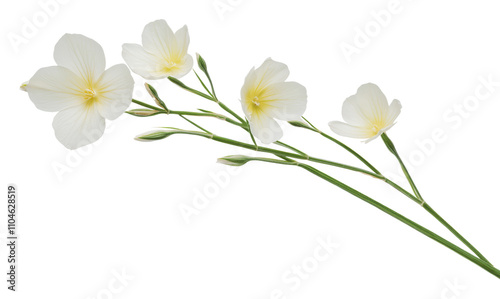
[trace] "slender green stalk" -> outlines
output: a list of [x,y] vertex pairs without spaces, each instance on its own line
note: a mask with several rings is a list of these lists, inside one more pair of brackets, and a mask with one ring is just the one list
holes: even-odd
[[282,142],[278,141],[276,141],[275,144],[282,146],[298,153],[302,155],[307,158],[308,156],[308,155],[301,151],[297,149],[296,148]]
[[[284,156],[297,159],[306,160],[327,165],[335,166],[336,167],[358,172],[380,179],[384,179],[384,177],[378,174],[363,169],[348,165],[340,163],[318,158],[307,156],[301,154],[288,152],[274,149],[266,147],[256,147],[252,144],[242,142],[213,134],[208,134],[200,132],[189,131],[183,130],[171,130],[164,136],[166,137],[177,134],[188,134],[200,136],[211,139],[218,142],[232,145],[244,148],[255,151],[268,153],[279,156]],[[141,140],[140,136],[135,139]],[[154,140],[162,139],[163,138],[158,138]]]
[[385,177],[385,182],[412,200],[416,203],[420,205],[421,203],[420,199],[417,198],[412,194],[394,182],[386,178]]
[[393,143],[389,138],[385,132],[381,136],[384,142],[391,153],[395,156],[399,163],[409,183],[417,198],[421,199],[421,201],[422,206],[425,202],[419,192],[405,165],[398,153]]
[[426,236],[441,244],[477,265],[495,276],[495,277],[500,278],[500,270],[497,269],[490,264],[476,257],[426,228],[400,214],[368,196],[343,183],[311,166],[307,164],[297,162],[287,157],[282,157],[283,160],[255,157],[244,157],[245,161],[237,165],[242,165],[249,161],[259,161],[278,164],[293,165],[300,167],[313,174],[355,196],[384,212],[407,225]]
[[[308,156],[303,152],[285,143],[279,141],[275,143],[297,152],[301,155],[292,156],[293,158],[304,159],[318,163],[329,165],[346,169],[366,174],[373,177],[380,179],[385,178],[379,173],[373,173],[360,168],[340,163],[318,158]],[[247,131],[251,130],[245,125],[246,121],[242,120],[244,123],[239,123],[219,114],[199,112],[184,111],[180,111],[170,110],[169,114],[189,115],[198,116],[202,116],[215,117],[226,121],[232,124],[240,127]],[[279,155],[290,156],[285,154],[287,152],[282,152],[272,153],[272,149],[264,147],[260,147],[246,143],[245,142],[245,147],[249,149],[257,149],[261,151]],[[164,110],[150,105],[137,100],[131,100],[136,104],[165,113],[168,113]],[[221,138],[220,142],[228,143],[230,139],[224,140],[227,142],[221,141],[225,138],[218,136],[214,135],[214,141],[216,137],[217,138]],[[228,110],[232,111],[231,109],[227,108]],[[220,101],[219,104],[223,104]],[[235,142],[237,141],[231,140]]]
[[357,158],[368,167],[373,171],[378,174],[382,174],[376,168],[360,155],[355,151],[343,143],[329,135],[321,131],[318,131],[319,134],[324,137],[332,141],[340,146],[346,150]]
[[[204,68],[202,69],[206,76],[209,81],[210,86],[212,91],[211,95],[212,95],[214,101],[224,110],[229,113],[239,121],[243,124],[247,124],[247,122],[231,109],[228,107],[217,98],[214,86],[210,75],[206,66],[206,62],[204,62],[205,64]],[[199,77],[198,78],[202,83],[204,87],[205,85]],[[206,87],[204,88],[208,91]]]
[[243,124],[247,124],[245,120],[232,110],[224,104],[221,102],[216,98],[215,97],[216,101],[221,108],[232,115],[233,116]]
[[449,224],[436,212],[428,205],[422,197],[418,190],[405,165],[397,151],[393,142],[389,138],[386,133],[382,133],[382,138],[387,147],[391,153],[395,156],[399,163],[404,173],[416,196],[420,201],[420,205],[435,218],[442,224],[451,232],[464,244],[481,259],[490,264],[491,264],[474,246]]
[[379,175],[363,169],[340,163],[318,158],[307,156],[303,156],[302,154],[298,154],[287,152],[265,147],[261,147],[255,148],[254,145],[238,141],[215,135],[213,135],[211,139],[219,142],[233,145],[261,152],[264,152],[276,155],[279,155],[293,158],[307,160],[319,163],[333,166],[350,170],[362,173],[381,179],[384,178]]
[[168,79],[175,84],[184,89],[190,92],[205,98],[211,100],[211,101],[215,101],[215,99],[211,96],[192,88],[186,85],[178,79],[174,77],[170,76],[169,75]]
[[224,115],[211,112],[209,113],[202,112],[184,111],[169,110],[167,111],[161,108],[153,106],[137,100],[133,99],[132,102],[133,102],[144,107],[146,107],[157,111],[164,114],[183,115],[197,116],[206,117],[211,117],[226,121],[227,122],[237,126],[244,127],[241,123],[234,120]]
[[[167,111],[161,108],[153,106],[137,100],[133,99],[133,102],[144,107],[152,109],[159,112],[161,114],[174,114],[182,116],[185,115],[196,116],[209,117],[213,117],[218,119],[223,120],[232,124],[240,127],[246,131],[249,132],[255,147],[258,147],[252,134],[251,133],[246,121],[243,123],[235,121],[234,120],[223,115],[211,112],[201,112],[183,111],[169,110]],[[293,147],[289,145],[279,141],[276,142],[276,144],[292,150],[298,153],[303,155],[304,157],[308,157],[308,155]],[[194,125],[201,129],[198,125],[196,124]],[[192,121],[185,119],[189,122],[192,123]],[[207,130],[203,129],[203,131],[207,132]]]
[[311,126],[310,128],[306,127],[303,127],[315,132],[335,143],[343,148],[353,155],[359,160],[363,163],[374,172],[378,174],[382,174],[376,168],[359,154],[348,146],[343,143],[335,138],[325,133],[318,129],[313,125],[308,120],[303,117],[304,120]]
[[210,96],[214,97],[214,93],[213,95],[212,93],[207,87],[197,73],[193,68],[193,71],[198,79],[199,81]]
[[169,76],[168,79],[180,87],[188,91],[207,99],[215,102],[224,110],[229,113],[233,116],[239,121],[243,124],[246,124],[245,120],[242,118],[236,113],[224,104],[217,99],[210,77],[208,76],[212,90],[212,95],[208,95],[204,93],[190,87],[189,87],[176,78]]
[[183,115],[178,115],[182,118],[197,128],[209,134],[214,134],[200,126],[194,122],[190,120]]
[[[372,205],[409,226],[430,238],[450,249],[484,269],[498,278],[500,278],[500,270],[494,268],[491,264],[476,257],[450,242],[429,230],[376,201],[362,193],[307,164],[299,163],[295,163],[290,158],[304,159],[303,155],[281,151],[264,147],[255,148],[253,145],[211,134],[201,132],[189,131],[184,131],[174,130],[176,131],[160,132],[163,136],[159,136],[144,138],[147,140],[158,140],[176,134],[184,134],[195,135],[211,139],[223,143],[229,144],[256,151],[270,153],[280,157],[284,157],[285,162],[281,160],[279,164],[296,165],[333,184],[359,198]],[[264,158],[258,158],[254,160],[276,163],[274,159]],[[359,168],[358,172],[363,172],[373,176],[378,175]],[[338,167],[346,168],[345,165],[335,165]],[[138,141],[143,138],[137,137]],[[348,165],[348,169],[353,168]]]
[[[423,199],[409,173],[398,153],[394,145],[385,132],[383,133],[382,138],[390,151],[395,155],[411,187],[415,194],[415,196],[410,193],[394,182],[386,178],[382,179],[388,184],[421,206],[442,224],[473,252],[481,259],[488,263],[490,263],[479,251],[450,225],[426,203]],[[355,156],[376,173],[380,174],[368,161],[344,144],[336,139],[319,130],[306,119],[302,118],[312,127],[302,126],[301,127],[318,133],[324,137],[334,142]]]
[[426,203],[424,203],[422,207],[432,215],[442,224],[450,231],[459,239],[471,250],[481,259],[490,264],[491,264],[481,253],[460,234],[450,225],[436,212]]
[[431,231],[407,218],[391,209],[378,202],[364,194],[316,169],[306,164],[300,163],[298,166],[331,183],[359,198],[409,226],[421,233],[450,249],[494,275],[495,277],[500,278],[500,270],[496,269],[488,262],[476,257],[452,243],[443,238]]
[[137,99],[132,99],[132,102],[142,106],[148,108],[162,112],[166,114],[168,112],[161,108],[154,106],[148,104],[141,101],[135,100]]

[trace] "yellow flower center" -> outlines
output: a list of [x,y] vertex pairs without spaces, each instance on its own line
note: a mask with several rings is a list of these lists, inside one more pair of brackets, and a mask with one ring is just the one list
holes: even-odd
[[259,98],[256,96],[255,96],[252,101],[253,105],[256,106],[255,108],[259,106],[260,105]]
[[385,121],[381,120],[376,120],[371,123],[372,127],[371,130],[373,131],[373,135],[375,135],[382,129],[386,127]]
[[85,104],[88,106],[93,104],[97,99],[97,94],[95,90],[91,88],[87,88],[83,93],[84,101],[85,99]]
[[245,98],[245,102],[250,115],[259,115],[263,113],[269,109],[270,105],[273,101],[269,96],[268,90],[265,88],[251,88],[247,94]]
[[161,70],[165,72],[169,72],[173,69],[177,67],[180,63],[180,61],[176,60],[167,60],[163,65],[163,69]]

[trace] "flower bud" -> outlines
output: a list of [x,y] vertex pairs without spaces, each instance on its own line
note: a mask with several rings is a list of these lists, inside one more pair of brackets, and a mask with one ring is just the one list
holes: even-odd
[[174,131],[160,131],[156,130],[154,131],[150,131],[142,134],[135,137],[135,140],[140,141],[144,141],[144,142],[160,140],[165,138],[173,134]]
[[232,166],[241,166],[245,164],[251,160],[251,157],[246,156],[242,155],[230,155],[232,156],[228,156],[220,158],[216,161],[219,163]]
[[208,72],[206,63],[204,59],[198,54],[200,53],[196,53],[197,62],[200,69],[208,76]]
[[301,121],[289,121],[288,123],[293,126],[298,127],[306,128],[308,129],[312,129],[309,125]]
[[190,89],[187,86],[178,79],[174,77],[170,76],[167,78],[173,83],[184,89]]
[[135,109],[131,110],[125,112],[128,113],[128,114],[139,117],[146,117],[156,115],[161,113],[163,112],[155,110],[147,109]]
[[154,100],[157,105],[162,108],[168,111],[168,109],[163,101],[162,101],[158,95],[157,91],[150,85],[147,83],[145,83],[145,87],[147,91]]

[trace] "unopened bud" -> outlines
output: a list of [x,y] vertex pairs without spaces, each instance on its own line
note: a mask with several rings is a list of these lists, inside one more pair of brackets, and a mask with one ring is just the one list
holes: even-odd
[[197,61],[199,67],[208,77],[208,73],[206,61],[198,54],[200,53],[196,53]]
[[140,141],[144,141],[144,142],[160,140],[165,138],[169,136],[174,132],[172,131],[161,131],[155,130],[157,131],[150,131],[142,134],[135,137],[135,140]]
[[158,95],[157,91],[150,85],[147,83],[145,83],[145,87],[147,91],[154,100],[157,105],[162,108],[168,111],[168,109],[165,104],[160,98]]
[[288,123],[293,126],[298,127],[306,128],[308,129],[312,129],[309,125],[301,121],[289,121]]
[[242,155],[230,155],[232,156],[228,156],[220,158],[216,161],[219,163],[232,166],[241,166],[245,164],[251,160],[251,157],[246,156]]
[[128,114],[139,117],[146,117],[156,115],[162,113],[162,112],[157,110],[143,109],[135,109],[131,110],[125,112],[128,113]]

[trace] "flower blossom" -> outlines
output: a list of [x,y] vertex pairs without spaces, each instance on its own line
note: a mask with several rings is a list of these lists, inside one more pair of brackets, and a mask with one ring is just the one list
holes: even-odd
[[241,100],[242,108],[249,122],[252,134],[258,138],[263,143],[268,144],[278,140],[283,136],[283,131],[275,119],[287,121],[299,120],[305,111],[307,102],[307,95],[305,87],[296,82],[285,82],[289,74],[288,67],[284,64],[268,58],[258,69],[252,68],[246,77],[243,87],[241,89]]
[[365,142],[368,142],[378,137],[391,128],[394,124],[401,111],[401,103],[397,100],[393,100],[389,106],[387,99],[378,86],[372,83],[367,83],[359,87],[356,94],[347,98],[344,102],[342,108],[342,116],[345,122],[333,121],[329,123],[331,130],[337,134],[343,136],[354,138],[366,139]]
[[57,65],[39,69],[28,82],[23,83],[21,89],[27,92],[31,100],[39,110],[51,112],[58,112],[54,118],[53,123],[56,138],[68,149],[74,149],[91,143],[99,139],[103,135],[105,127],[105,119],[112,120],[123,114],[131,102],[134,83],[129,70],[125,64],[119,64],[105,70],[105,57],[102,47],[95,41],[82,35],[76,34],[65,34],[55,46],[54,58]]
[[142,34],[142,46],[137,44],[123,44],[122,51],[123,58],[132,71],[146,79],[161,79],[169,76],[180,78],[187,74],[192,69],[193,63],[193,59],[187,52],[190,40],[188,30],[185,25],[174,34],[165,20],[157,20],[146,25]]

